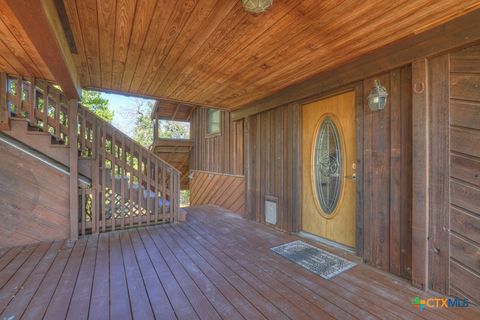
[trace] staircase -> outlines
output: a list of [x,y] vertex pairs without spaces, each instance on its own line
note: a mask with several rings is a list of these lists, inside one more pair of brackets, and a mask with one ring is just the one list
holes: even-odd
[[70,174],[89,182],[79,184],[78,197],[77,215],[72,214],[72,225],[78,226],[77,235],[83,235],[145,225],[179,221],[185,214],[179,209],[180,172],[173,167],[108,123],[74,101],[68,101],[60,89],[47,81],[40,79],[27,79],[0,73],[0,130],[21,143],[43,154],[52,160],[70,169]]

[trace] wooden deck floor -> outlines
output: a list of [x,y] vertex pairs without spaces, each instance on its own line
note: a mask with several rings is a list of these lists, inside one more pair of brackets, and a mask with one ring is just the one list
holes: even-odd
[[272,253],[269,248],[297,238],[211,207],[190,208],[188,221],[177,225],[157,226],[85,237],[75,242],[64,241],[0,250],[0,319],[21,319],[130,319],[283,319],[480,319],[480,314],[477,308],[458,309],[432,309],[419,311],[409,303],[416,296],[426,296],[403,281],[365,265],[361,264],[331,280],[325,280]]

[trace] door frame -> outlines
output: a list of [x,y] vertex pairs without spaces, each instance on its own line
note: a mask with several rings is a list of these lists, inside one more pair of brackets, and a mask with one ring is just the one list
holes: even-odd
[[[355,250],[356,255],[363,258],[364,248],[364,212],[363,203],[364,196],[363,192],[364,178],[364,163],[363,159],[364,147],[363,143],[364,139],[364,125],[363,121],[364,117],[363,82],[359,81],[354,83],[337,88],[296,102],[295,104],[299,105],[298,119],[299,125],[299,145],[296,162],[301,164],[303,160],[303,154],[304,148],[310,148],[310,146],[304,146],[300,133],[303,132],[303,123],[302,106],[334,96],[351,91],[355,91],[355,134],[356,156],[356,202],[355,217],[356,221]],[[302,218],[302,206],[301,201],[295,208],[297,213],[293,216],[293,228],[297,233],[301,231],[303,223]],[[301,197],[304,191],[302,190],[303,180],[301,172],[302,170],[300,165],[298,176],[297,186],[299,189],[298,193]]]

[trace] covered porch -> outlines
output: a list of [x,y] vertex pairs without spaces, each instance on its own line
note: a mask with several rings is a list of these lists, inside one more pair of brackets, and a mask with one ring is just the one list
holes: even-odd
[[75,241],[44,242],[37,245],[4,249],[0,250],[0,318],[51,319],[73,318],[80,319],[251,319],[474,319],[480,316],[477,308],[426,309],[421,311],[410,301],[424,292],[414,288],[406,281],[362,263],[355,257],[339,251],[335,253],[359,264],[331,280],[323,279],[272,252],[269,248],[298,239],[298,237],[277,231],[264,225],[244,219],[226,210],[211,206],[189,208],[189,219],[186,223],[146,227],[87,236]]

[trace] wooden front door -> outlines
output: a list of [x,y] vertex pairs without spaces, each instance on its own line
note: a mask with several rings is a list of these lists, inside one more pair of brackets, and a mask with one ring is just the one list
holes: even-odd
[[303,231],[351,247],[355,247],[355,198],[356,194],[355,165],[355,92],[348,92],[303,106],[303,192],[302,225]]

